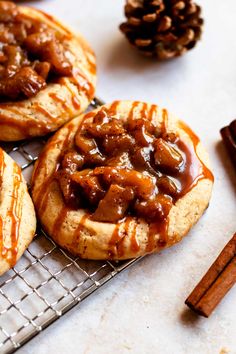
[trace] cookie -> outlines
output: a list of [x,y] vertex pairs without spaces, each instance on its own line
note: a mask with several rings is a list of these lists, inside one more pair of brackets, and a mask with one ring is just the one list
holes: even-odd
[[159,251],[180,241],[199,219],[209,204],[213,183],[213,176],[209,166],[208,156],[199,139],[187,125],[156,105],[139,102],[123,101],[116,101],[74,119],[57,132],[49,141],[36,164],[32,180],[32,195],[38,217],[46,232],[61,246],[73,254],[82,258],[102,260],[109,259],[119,260],[132,258]]
[[36,228],[36,218],[33,204],[28,192],[26,183],[22,175],[20,167],[0,148],[0,275],[1,275],[13,267],[31,242],[34,236]]
[[53,17],[31,7],[23,6],[18,6],[10,2],[0,1],[0,21],[3,34],[0,40],[2,43],[0,53],[0,141],[15,141],[45,135],[56,130],[66,122],[78,115],[86,109],[94,96],[96,77],[96,69],[94,53],[82,36],[73,33]]

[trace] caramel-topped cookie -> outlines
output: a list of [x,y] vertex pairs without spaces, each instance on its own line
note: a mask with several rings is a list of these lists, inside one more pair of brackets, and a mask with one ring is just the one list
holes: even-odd
[[208,205],[210,199],[213,182],[213,176],[209,167],[208,156],[198,138],[187,125],[172,116],[165,110],[157,106],[139,102],[123,101],[116,101],[72,120],[50,139],[35,166],[32,183],[32,194],[38,216],[44,228],[55,241],[72,253],[83,258],[98,259],[126,259],[158,251],[181,240],[198,220]]
[[96,75],[95,57],[85,40],[79,35],[74,34],[51,16],[33,8],[24,6],[18,6],[11,2],[0,1],[0,122],[0,141],[15,141],[45,135],[57,129],[66,122],[85,110],[94,96]]
[[22,175],[20,167],[0,148],[0,276],[2,274],[14,266],[32,240],[34,236],[36,228],[36,219],[33,204],[28,192],[26,183]]

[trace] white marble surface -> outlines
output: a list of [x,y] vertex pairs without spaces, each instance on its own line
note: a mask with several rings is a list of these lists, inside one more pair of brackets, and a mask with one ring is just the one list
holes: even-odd
[[120,0],[43,0],[29,3],[44,9],[60,18],[73,27],[75,31],[81,31],[91,43],[97,55],[98,63],[98,84],[97,95],[108,101],[116,99],[137,99],[149,101],[166,107],[188,122],[202,138],[209,151],[214,169],[216,181],[211,205],[199,223],[184,241],[175,247],[158,255],[149,256],[136,265],[121,274],[45,331],[19,351],[19,354],[70,353],[89,354],[122,353],[199,354],[218,354],[224,348],[231,353],[236,353],[236,286],[209,319],[198,318],[187,311],[183,301],[236,229],[235,210],[236,176],[228,172],[230,164],[220,144],[219,128],[236,117],[236,4],[235,0],[199,1],[203,6],[206,23],[202,42],[192,51],[184,57],[165,63],[159,64],[139,56],[128,46],[117,28],[123,17],[122,9],[124,1]]

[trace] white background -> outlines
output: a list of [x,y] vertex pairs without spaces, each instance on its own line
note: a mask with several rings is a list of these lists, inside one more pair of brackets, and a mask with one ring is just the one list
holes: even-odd
[[231,353],[236,353],[236,286],[227,296],[214,314],[208,319],[199,318],[185,309],[184,300],[215,258],[236,229],[235,203],[236,175],[230,171],[231,165],[220,142],[219,129],[236,117],[236,0],[211,0],[199,1],[203,7],[205,22],[204,34],[201,43],[193,50],[183,57],[161,64],[138,55],[126,42],[118,27],[123,18],[123,0],[43,0],[30,3],[55,15],[85,36],[96,52],[98,65],[98,80],[97,95],[107,102],[118,99],[130,99],[147,101],[158,104],[167,108],[189,123],[202,139],[210,154],[215,175],[215,186],[212,200],[209,208],[198,224],[180,244],[158,255],[149,256],[110,282],[20,350],[19,353],[38,354],[53,353],[104,354],[142,353],[179,354],[219,354],[224,347]]

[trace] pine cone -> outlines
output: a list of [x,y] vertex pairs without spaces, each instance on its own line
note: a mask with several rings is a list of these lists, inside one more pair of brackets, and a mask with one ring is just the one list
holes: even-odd
[[203,19],[200,17],[202,9],[191,0],[126,0],[125,10],[125,14],[127,18],[127,22],[122,23],[120,26],[121,31],[125,34],[130,43],[138,48],[144,55],[157,57],[160,60],[179,56],[188,50],[193,48],[201,36],[202,31]]

